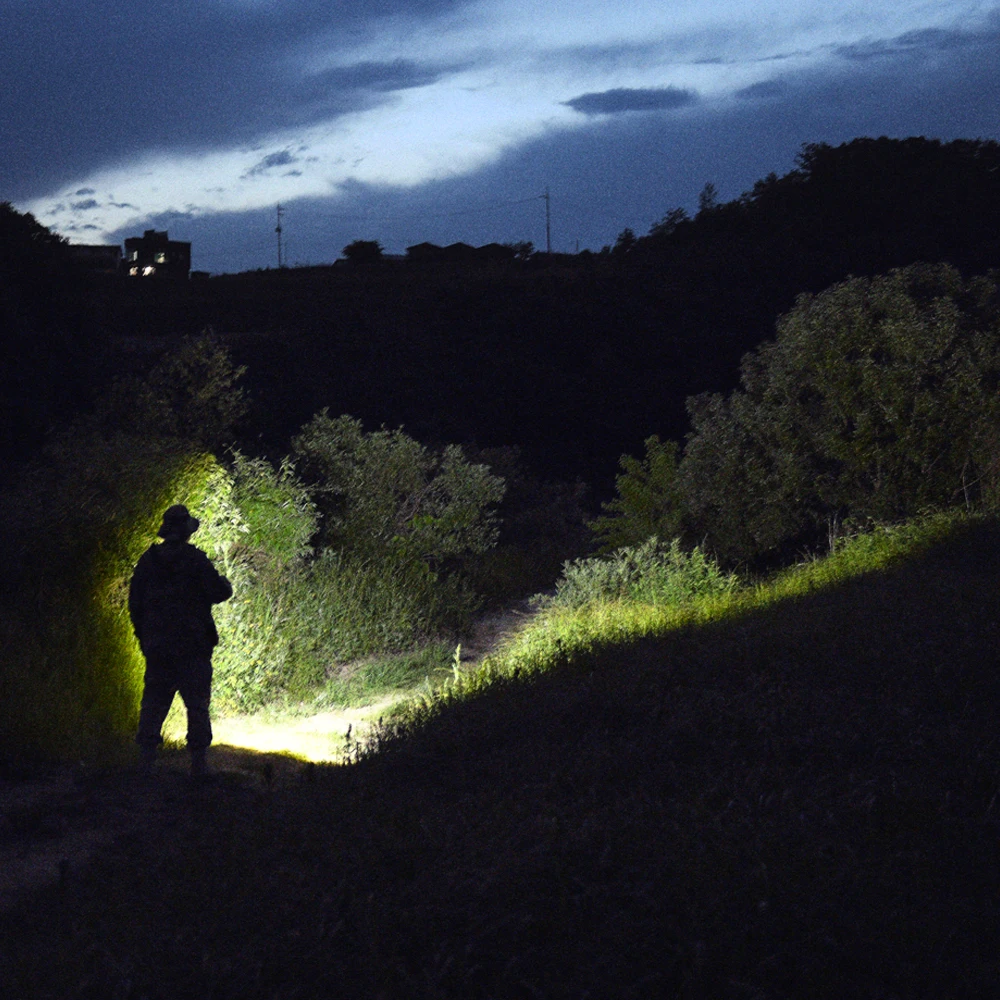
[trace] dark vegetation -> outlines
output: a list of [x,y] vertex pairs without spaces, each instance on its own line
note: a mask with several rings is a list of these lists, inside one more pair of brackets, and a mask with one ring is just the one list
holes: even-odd
[[[996,980],[996,682],[1000,332],[1000,150],[996,143],[878,140],[804,148],[797,169],[723,205],[707,186],[695,218],[675,209],[643,236],[626,231],[603,253],[452,265],[391,261],[357,243],[344,266],[225,276],[183,285],[81,279],[56,238],[6,206],[2,212],[4,454],[0,759],[85,754],[120,742],[134,723],[140,663],[123,611],[123,587],[164,506],[183,496],[203,517],[206,544],[240,584],[218,660],[220,698],[242,708],[321,684],[332,661],[451,637],[478,605],[549,589],[539,627],[550,670],[503,661],[346,753],[356,767],[305,771],[301,783],[255,791],[236,782],[198,790],[163,782],[171,818],[3,920],[0,991],[22,996],[133,996],[634,997],[987,996]],[[846,553],[845,536],[947,510],[950,528],[904,561],[781,600],[754,602],[754,580],[811,552]],[[673,605],[717,609],[644,640],[615,622]],[[606,632],[597,644],[577,641],[587,614]],[[87,778],[99,798],[120,775]]]
[[[754,614],[602,652],[526,681],[495,683],[474,700],[449,704],[418,729],[388,739],[354,768],[306,771],[297,783],[255,791],[236,782],[192,791],[163,778],[164,811],[143,837],[120,842],[93,866],[6,915],[0,924],[4,995],[30,997],[212,997],[570,998],[923,998],[992,996],[997,978],[998,767],[995,724],[1000,702],[996,667],[1000,533],[993,522],[970,526],[915,560]],[[81,778],[80,799],[106,797],[113,774]]]
[[[402,262],[398,266],[306,268],[222,276],[176,288],[150,282],[113,283],[95,288],[88,336],[114,335],[115,354],[105,367],[115,372],[131,358],[140,368],[155,344],[211,326],[228,343],[237,364],[245,365],[254,408],[243,444],[249,452],[265,446],[278,458],[291,435],[323,406],[361,418],[366,426],[399,426],[424,443],[519,447],[529,470],[540,478],[582,479],[606,495],[619,454],[636,454],[651,432],[677,441],[689,427],[684,401],[692,394],[735,389],[740,357],[773,333],[775,320],[804,292],[818,292],[849,275],[868,276],[920,261],[951,263],[967,277],[984,273],[1000,261],[1000,148],[994,142],[860,139],[840,147],[805,146],[797,169],[782,178],[768,177],[739,200],[719,204],[708,198],[694,219],[672,211],[645,236],[616,244],[606,254],[554,255],[469,267]],[[56,299],[60,283],[48,281]],[[44,366],[36,382],[48,382]]]

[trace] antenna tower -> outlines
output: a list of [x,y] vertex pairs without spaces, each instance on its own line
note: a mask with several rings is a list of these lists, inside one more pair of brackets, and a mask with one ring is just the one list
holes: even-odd
[[280,204],[277,204],[277,224],[275,230],[277,237],[278,268],[280,269],[284,266],[283,262],[282,245],[282,226],[281,221],[284,210]]
[[544,194],[540,196],[545,201],[546,215],[546,252],[551,255],[551,224],[550,201],[550,195],[548,186],[546,186]]

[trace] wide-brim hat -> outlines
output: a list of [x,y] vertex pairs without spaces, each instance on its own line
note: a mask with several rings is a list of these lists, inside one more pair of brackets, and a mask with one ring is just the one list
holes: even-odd
[[200,521],[192,516],[184,505],[179,505],[170,506],[164,513],[161,526],[157,534],[162,538],[187,538],[195,532],[200,525]]

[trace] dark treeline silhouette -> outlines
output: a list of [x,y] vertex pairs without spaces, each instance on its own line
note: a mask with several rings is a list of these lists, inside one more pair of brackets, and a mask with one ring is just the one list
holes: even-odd
[[130,348],[109,367],[140,366],[167,338],[211,327],[228,341],[238,363],[245,364],[256,408],[247,428],[259,447],[280,449],[293,431],[322,406],[357,415],[368,424],[402,425],[422,440],[520,446],[527,463],[546,474],[589,479],[606,491],[622,452],[638,452],[649,433],[680,439],[687,429],[686,396],[705,391],[729,391],[737,385],[741,355],[773,334],[776,317],[791,307],[798,292],[816,292],[849,275],[869,275],[918,261],[945,261],[972,275],[1000,265],[1000,147],[996,142],[880,139],[803,147],[796,169],[782,177],[770,175],[737,200],[720,204],[708,185],[693,219],[676,209],[640,237],[626,231],[604,252],[426,267],[405,261],[392,268],[319,267],[248,273],[170,287],[149,282],[103,282],[92,286],[90,321]]
[[89,295],[85,271],[73,261],[65,240],[53,234],[29,215],[16,212],[8,203],[0,202],[0,461],[24,458],[37,448],[49,428],[65,420],[90,400],[95,376],[94,359],[104,351],[96,344],[97,327],[90,318]]

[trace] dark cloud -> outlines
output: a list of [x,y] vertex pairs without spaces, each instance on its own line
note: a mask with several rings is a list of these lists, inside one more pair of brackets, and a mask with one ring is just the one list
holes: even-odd
[[563,103],[579,112],[588,115],[599,115],[618,114],[630,112],[645,112],[676,109],[693,103],[697,100],[697,95],[690,90],[670,86],[662,88],[634,89],[617,88],[602,92],[586,93]]
[[70,203],[70,208],[75,211],[85,211],[100,207],[100,205],[98,201],[92,198],[81,201]]
[[299,158],[295,156],[288,150],[283,150],[269,154],[263,158],[242,176],[247,177],[264,174],[275,167],[288,166],[299,162]]
[[441,69],[421,69],[415,62],[370,63],[310,76],[304,69],[325,44],[335,51],[342,38],[365,39],[383,18],[399,15],[427,19],[460,6],[468,0],[346,0],[283,0],[279,3],[243,3],[197,0],[173,0],[168,4],[125,4],[118,0],[0,0],[0,75],[0,186],[0,198],[23,200],[43,194],[97,167],[121,162],[138,151],[210,149],[255,141],[278,129],[301,127],[386,100],[388,92],[435,79]]
[[74,192],[75,196],[81,196],[92,195],[96,193],[94,189],[90,188],[82,188]]
[[742,100],[762,100],[780,98],[788,94],[789,86],[786,81],[777,79],[758,82],[736,92],[734,96]]
[[[333,68],[318,74],[310,80],[314,88],[326,87],[340,91],[345,90],[388,92],[424,86],[435,82],[445,70],[437,67],[423,66],[408,60],[400,59],[388,62],[361,62],[350,66]],[[452,70],[462,67],[448,67]]]
[[952,50],[968,48],[988,41],[990,36],[986,34],[933,28],[911,31],[890,39],[877,39],[838,47],[835,51],[843,58],[856,61],[865,61],[875,59],[890,59],[930,51],[944,52]]
[[611,44],[578,45],[546,50],[538,53],[538,63],[543,67],[554,65],[568,65],[579,71],[581,67],[599,70],[606,73],[624,69],[632,69],[636,66],[662,61],[662,44],[658,42],[633,43],[629,42],[619,42]]

